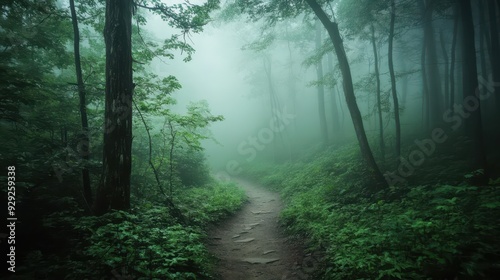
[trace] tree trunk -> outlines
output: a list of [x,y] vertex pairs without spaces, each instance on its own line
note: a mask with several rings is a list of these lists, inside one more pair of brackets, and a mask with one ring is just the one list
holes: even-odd
[[[337,100],[335,89],[336,82],[335,81],[333,85],[332,83],[331,93],[332,101],[331,106],[332,104],[332,129],[334,132],[333,138],[335,139],[339,139],[340,133],[340,129],[339,110]],[[333,76],[334,74],[333,54],[332,52],[328,52],[327,57],[328,68],[329,74]],[[334,135],[336,131],[337,135]]]
[[[466,109],[470,114],[470,117],[465,119],[466,133],[473,141],[475,164],[474,168],[486,170],[486,155],[483,144],[481,112],[481,102],[475,95],[476,89],[478,88],[476,56],[474,30],[471,8],[470,0],[461,0],[460,6],[462,18],[462,29],[463,33],[462,40],[463,53],[462,51],[463,69],[462,79],[463,87],[463,95],[464,99],[463,104]],[[474,107],[470,105],[474,103]]]
[[444,62],[444,103],[443,101],[444,108],[448,108],[449,96],[449,68],[448,63],[449,65],[449,59],[444,38],[444,35],[442,30],[440,30],[440,40],[442,51]]
[[[490,58],[492,70],[493,77],[493,81],[498,82],[500,81],[500,44],[498,32],[497,19],[497,15],[495,5],[495,0],[489,0],[488,2],[489,22],[490,20],[489,28],[490,32],[491,50],[491,54]],[[497,117],[500,112],[500,95],[495,88],[495,104],[497,115]]]
[[402,74],[403,72],[404,74],[401,78],[401,82],[399,83],[400,87],[400,92],[402,93],[401,98],[402,99],[400,105],[401,108],[406,108],[407,99],[408,95],[409,89],[408,89],[409,75],[407,72],[408,70],[406,58],[406,55],[401,52],[400,52],[398,57],[401,70]]
[[399,111],[399,103],[397,93],[396,85],[396,81],[393,62],[393,45],[395,18],[395,12],[396,14],[395,5],[395,1],[391,0],[391,14],[390,29],[389,38],[388,55],[388,59],[391,82],[392,93],[394,106],[395,128],[396,135],[395,152],[396,158],[399,159],[401,152],[401,131]]
[[427,77],[426,64],[426,36],[424,35],[423,37],[421,55],[422,88],[422,119],[423,129],[427,131],[430,127],[430,120],[429,97],[429,90]]
[[[318,91],[318,104],[319,120],[321,136],[323,146],[326,146],[328,142],[328,132],[327,128],[326,119],[324,96],[325,91],[324,90],[324,86],[323,81],[324,77],[323,68],[322,58],[321,57],[316,66],[318,83],[317,89]],[[322,44],[322,38],[321,34],[322,32],[322,28],[321,24],[317,19],[316,24],[316,36],[315,41],[317,50],[320,51]]]
[[[491,43],[492,42],[488,39],[487,30],[489,33],[489,29],[486,23],[487,14],[486,14],[484,9],[483,0],[479,0],[481,1],[477,1],[478,6],[479,20],[479,30],[480,34],[478,38],[479,40],[479,49],[481,69],[481,74],[483,77],[487,77],[487,69],[486,52],[489,47],[485,47],[488,45],[488,40],[490,45]],[[490,55],[490,53],[488,50],[488,54]]]
[[373,185],[372,191],[376,191],[381,189],[387,187],[387,183],[378,166],[374,158],[365,133],[362,117],[357,104],[353,86],[352,78],[350,68],[339,31],[337,23],[331,21],[328,16],[321,7],[315,0],[305,0],[327,30],[335,50],[339,64],[343,79],[344,92],[348,108],[352,119],[356,134],[360,147],[361,153],[368,165],[375,180],[376,184]]
[[104,33],[106,48],[106,75],[105,98],[105,117],[102,178],[96,196],[96,202],[94,206],[94,212],[98,215],[103,214],[112,209],[119,210],[126,210],[130,208],[131,147],[132,141],[132,94],[133,90],[131,38],[132,0],[106,0],[106,19]]
[[379,124],[379,142],[382,160],[385,161],[385,149],[384,136],[383,119],[381,101],[381,89],[379,69],[379,65],[377,47],[376,45],[375,30],[373,23],[371,26],[371,40],[374,56],[374,67],[376,82],[376,93],[377,105]]
[[[292,109],[291,107],[292,114],[297,115],[297,107],[296,94],[297,90],[296,89],[294,67],[294,61],[292,53],[291,44],[289,37],[288,27],[285,27],[287,36],[287,45],[289,57],[289,82],[289,97]],[[289,160],[292,161],[295,157],[296,147],[295,149],[296,144],[295,142],[296,137],[289,137]],[[298,131],[297,127],[297,123],[295,117],[290,121],[294,124],[292,125],[293,129],[293,136],[296,136]]]
[[85,86],[83,81],[80,57],[80,39],[78,23],[75,7],[74,0],[70,0],[70,6],[72,22],[74,34],[74,56],[79,98],[79,107],[81,119],[82,131],[79,143],[77,149],[83,161],[82,175],[83,193],[86,204],[90,208],[92,205],[92,192],[90,182],[90,173],[87,167],[90,155],[90,145],[88,121],[86,106],[86,95]]
[[[479,34],[478,38],[479,42],[479,54],[481,70],[481,76],[483,77],[487,77],[487,66],[486,55],[485,46],[486,36],[485,32],[486,26],[484,15],[485,16],[482,0],[477,1],[477,2],[479,10],[479,22],[480,20],[479,29]],[[483,87],[479,88],[479,89],[482,94],[484,94],[487,89]],[[483,112],[487,111],[487,108],[483,107]]]
[[423,10],[424,20],[424,33],[425,39],[427,76],[428,82],[428,98],[430,114],[430,128],[432,128],[440,122],[442,118],[441,85],[441,81],[439,73],[436,45],[432,20],[433,20],[433,1],[425,0],[421,0],[421,6]]
[[456,50],[457,45],[458,27],[459,19],[460,17],[458,11],[456,6],[455,5],[454,14],[454,21],[453,36],[451,50],[450,72],[450,104],[449,108],[453,113],[454,111],[454,105],[455,99],[454,101],[455,93],[455,72]]

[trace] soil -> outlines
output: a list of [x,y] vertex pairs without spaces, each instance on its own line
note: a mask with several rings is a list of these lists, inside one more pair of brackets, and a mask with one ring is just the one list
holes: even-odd
[[310,265],[301,265],[309,259],[303,252],[300,245],[286,237],[278,224],[278,217],[282,207],[282,203],[278,194],[248,181],[238,179],[234,181],[247,192],[248,200],[238,212],[211,230],[209,248],[218,261],[217,268],[218,279],[227,280],[243,280],[247,279],[276,280],[288,279],[292,280],[305,279],[311,279],[308,272],[315,269]]

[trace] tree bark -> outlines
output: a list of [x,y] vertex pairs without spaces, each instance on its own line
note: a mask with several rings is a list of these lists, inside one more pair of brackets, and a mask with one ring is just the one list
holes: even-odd
[[449,96],[449,80],[450,82],[449,75],[449,68],[448,63],[449,65],[449,59],[444,38],[444,35],[442,30],[440,30],[440,43],[441,45],[444,62],[444,103],[443,101],[444,108],[448,108]]
[[90,156],[90,145],[88,121],[86,106],[86,92],[82,74],[80,54],[80,37],[77,17],[74,0],[70,0],[70,6],[74,37],[74,56],[79,98],[79,107],[82,127],[82,131],[79,143],[77,149],[84,163],[82,169],[82,173],[83,195],[86,203],[89,208],[91,207],[93,202],[92,197],[92,192],[90,182],[90,173],[87,166]]
[[[336,82],[335,81],[333,85],[332,83],[331,93],[332,101],[331,106],[332,104],[332,128],[334,132],[333,138],[338,140],[341,132],[340,129],[339,110],[339,106],[337,103],[337,99],[335,89]],[[334,73],[333,54],[332,52],[328,52],[327,57],[328,69],[329,72],[333,77]],[[337,134],[334,133],[336,132]]]
[[384,178],[374,158],[365,133],[362,117],[357,104],[353,86],[352,78],[350,68],[339,31],[337,23],[331,21],[320,5],[314,0],[306,0],[306,1],[323,25],[327,30],[335,50],[339,64],[343,79],[344,91],[347,105],[351,116],[362,155],[369,167],[376,184],[373,185],[372,191],[377,191],[388,186]]
[[426,67],[426,55],[427,51],[426,46],[426,36],[424,35],[423,37],[421,55],[422,88],[422,122],[424,130],[429,130],[430,125],[429,92]]
[[381,101],[381,86],[379,70],[379,64],[377,48],[376,44],[375,31],[374,25],[372,23],[371,28],[371,40],[374,56],[374,67],[376,82],[376,93],[377,105],[379,124],[379,143],[381,154],[382,160],[385,161],[385,149],[384,136],[383,119]]
[[460,16],[459,15],[458,9],[455,5],[454,11],[455,15],[454,16],[454,21],[453,36],[451,50],[450,72],[450,101],[449,99],[450,104],[449,109],[453,112],[454,112],[455,94],[455,75],[456,49],[457,45],[458,27],[459,20]]
[[[497,19],[497,15],[495,5],[495,0],[489,0],[488,2],[489,22],[490,20],[489,28],[490,32],[491,50],[491,54],[490,58],[491,64],[492,69],[493,81],[498,82],[500,81],[500,44],[498,32]],[[495,88],[495,104],[497,115],[497,117],[500,113],[500,95]]]
[[462,18],[462,28],[463,34],[462,39],[463,53],[462,51],[463,67],[462,81],[463,85],[463,95],[464,99],[463,104],[466,108],[472,104],[470,101],[475,101],[476,104],[474,109],[468,110],[471,116],[465,119],[466,133],[472,139],[474,152],[475,162],[474,168],[486,170],[486,155],[483,143],[481,112],[481,102],[475,95],[478,86],[475,42],[474,29],[471,8],[470,0],[461,0],[460,6]]
[[423,10],[424,22],[423,26],[424,30],[426,54],[426,62],[428,85],[428,90],[430,121],[430,129],[436,125],[441,121],[442,117],[441,87],[441,81],[439,73],[436,45],[434,34],[434,29],[432,21],[433,19],[433,1],[425,0],[421,0],[421,6]]
[[393,60],[393,48],[394,34],[395,16],[396,10],[395,5],[395,1],[391,0],[391,11],[390,30],[389,34],[388,55],[388,60],[391,82],[392,94],[394,107],[395,127],[396,136],[395,151],[395,155],[398,160],[400,158],[401,150],[401,129],[399,111],[399,103],[397,94],[395,73],[394,69]]
[[133,90],[132,73],[132,57],[131,44],[132,0],[106,0],[106,19],[104,33],[106,48],[106,75],[105,98],[105,117],[102,178],[96,196],[96,202],[94,206],[94,212],[98,215],[106,213],[112,209],[119,210],[128,210],[130,206],[131,147],[132,141],[132,94]]
[[[319,83],[317,87],[318,93],[318,104],[319,120],[321,137],[323,146],[326,146],[328,142],[328,131],[327,129],[324,96],[325,94],[323,80],[324,80],[324,76],[322,59],[321,57],[316,66],[317,78]],[[317,19],[316,24],[316,34],[315,41],[317,50],[320,51],[322,44],[322,38],[321,34],[322,32],[322,28],[321,24]]]

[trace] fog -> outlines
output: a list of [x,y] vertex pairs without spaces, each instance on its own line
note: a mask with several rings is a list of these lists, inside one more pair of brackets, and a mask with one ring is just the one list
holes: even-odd
[[[156,74],[163,76],[174,75],[183,87],[172,95],[178,102],[173,109],[181,113],[189,102],[207,100],[213,115],[224,115],[224,121],[212,124],[210,128],[214,141],[210,140],[203,143],[208,160],[213,169],[233,174],[244,163],[264,159],[276,162],[290,160],[311,149],[319,149],[323,145],[318,106],[318,85],[324,85],[324,100],[328,145],[339,145],[357,141],[351,116],[347,107],[343,90],[343,81],[335,54],[328,58],[328,53],[334,53],[327,32],[322,28],[321,48],[315,46],[313,19],[302,14],[294,19],[288,19],[273,26],[261,21],[251,22],[243,16],[228,22],[220,20],[216,13],[212,22],[206,26],[204,32],[197,34],[188,34],[184,40],[196,49],[191,61],[185,62],[181,59],[186,55],[178,52],[173,60],[155,59],[151,66]],[[400,109],[403,137],[412,138],[425,128],[427,110],[422,103],[421,47],[424,36],[421,26],[400,28],[394,40],[393,56],[397,79],[396,86]],[[365,27],[356,34],[352,31],[342,31],[347,56],[351,69],[357,102],[371,146],[375,146],[380,129],[379,125],[375,87],[373,50],[368,31]],[[379,63],[382,115],[385,144],[389,151],[395,145],[393,108],[388,63],[388,45],[384,28],[375,32]],[[169,28],[159,17],[150,15],[145,29],[160,40],[180,31]],[[434,24],[441,33],[441,40],[451,41],[452,23],[438,18]],[[447,66],[443,54],[439,51],[436,64],[441,72]],[[321,61],[323,78],[318,82],[317,67]],[[349,20],[339,18],[340,25]],[[441,86],[443,91],[445,86],[444,80]]]
[[[265,54],[244,50],[244,46],[259,38],[259,24],[248,24],[244,22],[208,24],[203,33],[191,35],[186,39],[196,50],[191,62],[183,62],[181,53],[177,53],[175,60],[155,59],[152,66],[154,73],[164,76],[175,75],[183,87],[172,95],[178,100],[175,109],[181,113],[188,103],[199,100],[207,100],[213,115],[223,115],[225,120],[211,125],[214,141],[204,141],[207,158],[215,169],[225,169],[229,161],[243,162],[268,156],[273,142],[279,141],[278,135],[262,137],[272,137],[274,140],[264,140],[263,146],[257,144],[254,157],[248,149],[252,149],[250,143],[252,137],[258,138],[259,131],[268,127],[273,117],[270,104],[269,83],[266,79],[264,64],[270,61],[272,65],[272,85],[276,93],[281,110],[276,114],[289,116],[282,133],[291,137],[295,126],[308,127],[308,132],[300,135],[301,141],[314,145],[319,135],[319,129],[314,112],[317,105],[314,88],[306,85],[314,79],[314,68],[302,66],[299,58],[295,63],[296,103],[300,104],[296,111],[287,93],[290,87],[288,82],[289,68],[288,52],[283,52],[283,44],[278,44]],[[147,26],[148,30],[158,38],[165,37],[165,27],[161,19],[152,16]],[[283,144],[290,150],[290,142],[288,138]],[[237,150],[241,144],[240,150],[246,150],[248,154]]]

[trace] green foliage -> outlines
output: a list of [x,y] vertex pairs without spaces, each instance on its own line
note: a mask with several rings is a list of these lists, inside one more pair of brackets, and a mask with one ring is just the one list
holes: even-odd
[[199,225],[204,225],[215,222],[234,212],[241,207],[242,203],[246,200],[245,192],[231,183],[211,183],[209,186],[203,187],[192,188],[182,193],[183,198],[179,206],[193,222]]
[[[202,279],[210,277],[210,259],[203,244],[204,226],[234,211],[241,205],[244,197],[241,190],[214,182],[209,186],[203,187],[210,179],[200,142],[211,137],[208,128],[210,123],[222,120],[221,116],[211,115],[206,102],[192,103],[184,115],[174,114],[171,110],[176,101],[171,94],[182,87],[174,76],[161,77],[150,72],[149,63],[155,58],[174,58],[174,52],[180,51],[188,61],[194,50],[184,39],[191,32],[200,32],[209,20],[209,12],[218,7],[218,1],[208,1],[201,6],[188,3],[167,5],[161,1],[134,1],[134,25],[132,30],[134,69],[134,99],[152,125],[157,117],[165,118],[172,126],[162,133],[155,130],[152,161],[162,168],[164,178],[173,173],[176,186],[183,191],[175,201],[190,217],[181,227],[171,215],[171,210],[163,205],[148,165],[148,152],[140,133],[134,134],[132,212],[112,212],[99,217],[88,217],[91,207],[81,197],[81,168],[87,166],[91,171],[92,186],[95,190],[102,170],[101,165],[103,110],[105,75],[105,47],[102,32],[104,25],[104,1],[84,0],[76,2],[81,38],[81,59],[87,97],[87,107],[90,129],[91,161],[82,161],[78,150],[80,130],[79,103],[76,87],[73,54],[69,51],[73,38],[71,21],[67,7],[61,10],[59,1],[43,1],[3,1],[0,7],[0,43],[2,50],[0,57],[0,133],[10,136],[0,139],[0,161],[14,165],[23,173],[16,183],[16,193],[20,222],[16,235],[24,242],[18,247],[15,279],[155,279]],[[182,35],[174,35],[158,43],[143,29],[149,16],[145,11],[152,11],[162,15],[171,26],[181,29]],[[211,205],[196,204],[194,198],[215,203]],[[165,166],[171,160],[175,169],[172,173]],[[170,143],[174,153],[164,153]]]
[[275,167],[269,170],[257,167],[250,169],[247,174],[280,191],[285,199],[286,206],[281,215],[281,223],[292,234],[307,240],[310,249],[324,252],[319,279],[455,279],[493,279],[499,272],[500,267],[493,265],[500,261],[498,254],[500,250],[500,228],[497,222],[500,218],[500,188],[492,186],[449,185],[445,184],[434,185],[393,187],[382,193],[370,194],[365,191],[369,183],[358,152],[348,146],[343,148],[313,155],[302,162]]
[[175,160],[177,173],[179,177],[180,181],[183,186],[199,186],[204,184],[208,182],[210,177],[209,168],[205,160],[205,156],[202,152],[190,149],[189,150],[183,149],[176,153]]
[[75,200],[68,197],[56,199],[51,197],[51,214],[45,214],[43,227],[36,229],[43,241],[52,240],[59,246],[33,250],[28,253],[26,259],[18,268],[19,279],[107,279],[123,277],[127,279],[211,279],[212,261],[204,244],[204,233],[207,226],[236,211],[245,200],[244,191],[231,184],[220,183],[214,181],[208,185],[185,189],[180,193],[177,204],[188,219],[187,225],[180,226],[171,215],[168,208],[151,202],[136,203],[130,212],[114,211],[98,217],[92,216],[83,216]]
[[[82,269],[83,275],[76,271],[76,275],[68,275],[69,278],[78,279],[90,278],[95,279],[108,275],[110,277],[117,271],[121,272],[123,276],[132,276],[136,279],[149,279],[153,278],[170,279],[194,279],[208,276],[207,260],[208,256],[205,248],[202,243],[202,236],[200,231],[194,228],[177,225],[169,225],[165,223],[166,219],[153,219],[158,214],[165,216],[166,208],[151,207],[137,215],[129,214],[125,212],[112,212],[101,217],[86,217],[79,221],[75,229],[92,233],[89,239],[89,246],[81,253],[87,258],[94,269],[90,271]],[[97,225],[104,223],[101,227]]]

